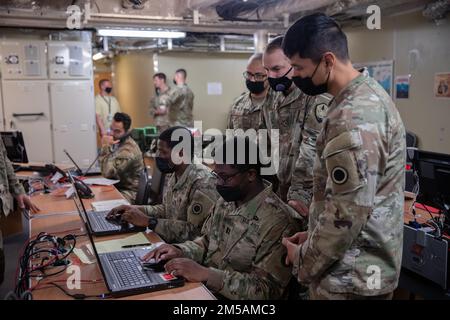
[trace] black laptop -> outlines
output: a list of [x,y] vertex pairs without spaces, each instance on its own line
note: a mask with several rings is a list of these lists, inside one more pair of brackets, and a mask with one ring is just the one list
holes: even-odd
[[[91,233],[87,231],[96,258],[108,289],[113,296],[124,296],[179,287],[183,286],[185,282],[184,278],[171,276],[164,271],[160,272],[150,268],[147,269],[140,258],[152,250],[154,248],[148,248],[134,249],[104,253],[98,253],[95,246]],[[82,220],[87,228],[89,228],[88,216],[77,190],[74,185],[75,191],[74,200],[78,211]],[[71,182],[73,183],[73,177],[69,175]]]
[[64,149],[63,151],[74,165],[76,168],[76,170],[69,171],[75,176],[94,176],[101,175],[101,169],[98,162],[98,155],[96,158],[87,168],[80,168],[76,162],[68,152]]
[[[121,223],[120,221],[107,220],[106,217],[109,211],[95,211],[91,210],[89,211],[85,211],[86,215],[87,225],[89,233],[96,236],[103,236],[124,233],[128,233],[144,231],[147,229],[144,227],[138,227],[126,222]],[[73,174],[69,172],[68,175],[70,181],[74,189],[75,189],[74,198],[79,198],[78,200],[80,201],[84,209],[84,205],[79,197],[78,189],[75,187]]]

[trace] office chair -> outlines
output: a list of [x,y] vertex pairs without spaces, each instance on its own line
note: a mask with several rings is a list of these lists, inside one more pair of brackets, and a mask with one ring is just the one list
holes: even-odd
[[152,205],[162,203],[162,198],[165,179],[165,174],[164,174],[155,166],[153,169],[152,176],[150,184],[149,199],[148,203]]
[[144,168],[141,173],[139,179],[139,184],[137,194],[136,193],[135,205],[147,205],[148,203],[149,198],[150,194],[150,181],[147,170],[148,169]]

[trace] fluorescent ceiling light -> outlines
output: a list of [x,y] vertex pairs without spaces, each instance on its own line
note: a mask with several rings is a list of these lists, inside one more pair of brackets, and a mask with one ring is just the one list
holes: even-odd
[[105,57],[107,57],[101,52],[97,52],[99,53],[94,54],[92,58],[94,59],[92,60],[99,60]]
[[183,38],[187,35],[185,32],[165,31],[140,30],[124,29],[100,29],[96,32],[101,36],[124,37],[130,37],[153,38]]

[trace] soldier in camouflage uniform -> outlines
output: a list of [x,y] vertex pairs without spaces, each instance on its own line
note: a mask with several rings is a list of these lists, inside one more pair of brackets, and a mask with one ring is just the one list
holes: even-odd
[[240,129],[244,130],[252,129],[257,130],[261,128],[261,122],[262,118],[261,114],[261,110],[264,104],[271,102],[275,93],[270,87],[267,80],[267,73],[262,64],[262,54],[258,53],[251,56],[248,61],[247,68],[244,74],[248,91],[240,95],[233,103],[229,116],[227,128],[230,129]]
[[295,81],[306,93],[317,94],[327,91],[335,96],[329,107],[323,130],[318,138],[316,146],[317,154],[314,170],[314,193],[309,220],[309,229],[307,233],[299,233],[282,240],[288,250],[288,258],[294,265],[293,272],[301,283],[310,284],[311,299],[389,299],[397,286],[401,267],[403,223],[405,148],[405,130],[399,114],[388,94],[375,80],[353,68],[348,55],[346,36],[335,21],[323,14],[313,14],[299,20],[287,31],[283,45],[285,53],[289,56],[297,77]]
[[[9,215],[9,214],[13,208],[13,197],[17,200],[20,209],[25,208],[34,212],[40,211],[38,207],[31,202],[30,198],[26,195],[22,186],[16,177],[14,170],[9,159],[8,159],[6,150],[2,139],[0,139],[0,218],[2,219]],[[0,285],[3,281],[4,276],[5,262],[3,248],[3,242],[1,228],[0,229]]]
[[215,189],[215,180],[210,169],[202,164],[190,163],[183,163],[176,166],[170,159],[172,149],[179,143],[171,140],[172,132],[179,129],[186,131],[190,138],[193,139],[189,131],[182,127],[172,127],[163,132],[158,139],[158,155],[156,162],[161,172],[168,173],[168,182],[165,187],[162,204],[147,206],[120,206],[112,211],[110,215],[122,214],[122,218],[137,226],[149,226],[152,221],[157,224],[152,228],[167,242],[180,242],[193,239],[200,234],[201,228],[211,208],[216,202],[219,196]]
[[176,86],[172,92],[171,90],[169,101],[170,106],[169,111],[169,118],[170,126],[178,126],[193,127],[193,113],[194,95],[191,89],[187,86],[186,81],[187,74],[185,69],[179,69],[175,72],[174,79],[174,83]]
[[[290,270],[283,263],[286,252],[281,243],[281,238],[293,230],[301,230],[301,220],[297,212],[283,202],[271,189],[271,185],[260,176],[260,166],[249,162],[248,152],[249,148],[245,149],[247,155],[245,163],[235,164],[222,164],[216,163],[215,172],[217,176],[217,189],[222,197],[213,208],[202,229],[202,236],[194,240],[174,245],[163,245],[148,254],[144,259],[169,260],[165,266],[166,270],[176,276],[182,276],[189,281],[206,283],[206,286],[219,296],[229,299],[251,300],[256,299],[279,299],[284,297],[287,285],[291,277]],[[226,142],[236,141],[237,137]],[[237,163],[235,151],[234,163]],[[244,150],[237,151],[242,154]]]
[[101,167],[102,176],[106,178],[121,180],[115,186],[130,203],[134,203],[139,185],[139,177],[144,168],[143,158],[142,153],[139,147],[130,135],[131,119],[126,113],[116,113],[111,124],[111,135],[107,135],[102,138],[102,147],[100,153],[99,160]]
[[[279,129],[279,168],[278,172],[279,188],[279,195],[285,201],[289,201],[292,206],[305,215],[311,201],[312,191],[312,175],[315,153],[316,139],[322,127],[322,123],[331,97],[325,94],[314,97],[306,95],[292,83],[292,69],[287,58],[284,54],[281,47],[283,37],[277,37],[269,43],[265,50],[263,59],[264,65],[268,72],[269,82],[273,90],[278,91],[276,96],[270,104],[265,104],[263,108],[263,126],[269,130],[274,129]],[[295,171],[296,174],[293,185],[291,179]]]
[[158,130],[158,132],[162,132],[169,127],[169,111],[170,107],[169,103],[169,99],[174,90],[166,84],[166,75],[163,73],[158,73],[153,76],[153,79],[156,93],[154,97],[150,100],[150,110],[149,115],[154,119],[154,123]]

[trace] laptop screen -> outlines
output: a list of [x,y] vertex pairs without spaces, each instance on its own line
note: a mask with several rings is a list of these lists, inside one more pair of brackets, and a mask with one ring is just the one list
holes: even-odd
[[2,131],[0,134],[6,149],[9,160],[13,162],[24,163],[28,163],[28,158],[23,137],[22,132],[18,131]]

